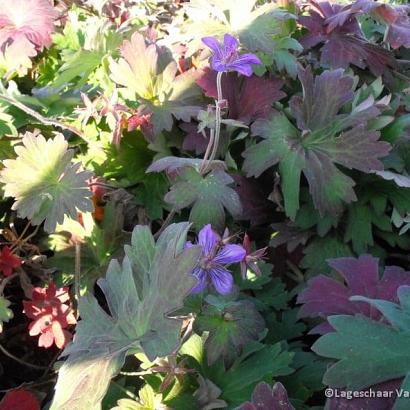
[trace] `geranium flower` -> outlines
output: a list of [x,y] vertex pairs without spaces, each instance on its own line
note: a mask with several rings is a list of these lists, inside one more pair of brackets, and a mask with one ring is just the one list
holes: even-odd
[[[198,264],[194,269],[192,273],[198,279],[198,283],[194,287],[191,292],[198,293],[204,290],[208,285],[212,285],[218,293],[225,295],[231,293],[233,282],[233,278],[230,272],[226,269],[224,265],[228,265],[234,263],[242,261],[247,253],[242,246],[233,244],[222,245],[218,234],[213,231],[209,223],[198,233],[198,243],[202,248],[201,258]],[[187,242],[186,247],[193,246],[191,242]]]
[[248,77],[252,75],[253,71],[251,66],[255,64],[262,64],[258,57],[253,54],[247,54],[239,55],[238,51],[239,43],[237,39],[229,34],[225,34],[223,45],[214,37],[206,37],[202,38],[202,42],[206,45],[213,51],[213,55],[211,59],[211,65],[214,70],[220,72],[236,71]]
[[2,0],[0,3],[0,43],[1,47],[7,42],[13,41],[22,36],[26,38],[40,49],[47,47],[51,44],[51,34],[54,29],[54,20],[56,16],[56,12],[48,0]]
[[70,306],[64,303],[69,301],[69,295],[67,287],[57,289],[54,283],[50,283],[47,288],[41,288],[37,287],[33,289],[31,301],[23,301],[25,315],[33,320],[29,326],[29,333],[32,337],[41,334],[38,343],[39,346],[49,348],[54,342],[60,349],[64,347],[71,338],[71,334],[68,331],[64,330],[68,325],[76,323],[76,319]]
[[43,312],[55,314],[53,316],[65,315],[67,306],[63,304],[71,299],[67,287],[57,289],[56,285],[52,281],[47,288],[34,288],[32,293],[30,302],[24,301],[24,312],[29,318],[34,319]]
[[52,346],[54,342],[58,348],[62,349],[71,339],[71,333],[63,329],[69,324],[76,324],[75,318],[69,322],[64,317],[57,318],[50,314],[43,314],[29,324],[29,332],[30,336],[40,335],[38,342],[38,346],[48,348]]
[[0,256],[0,272],[1,272],[7,277],[11,275],[13,270],[14,269],[21,266],[21,259],[17,256],[13,254],[10,250],[8,246],[4,246],[1,251]]

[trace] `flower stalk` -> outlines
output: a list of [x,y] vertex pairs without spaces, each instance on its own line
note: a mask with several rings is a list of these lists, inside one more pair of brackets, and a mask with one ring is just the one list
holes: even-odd
[[200,173],[203,175],[207,173],[210,167],[211,162],[215,159],[219,144],[220,137],[221,121],[221,106],[223,101],[222,88],[222,76],[223,72],[218,72],[216,77],[217,89],[217,99],[215,102],[215,128],[210,130],[210,137],[209,141],[201,166]]

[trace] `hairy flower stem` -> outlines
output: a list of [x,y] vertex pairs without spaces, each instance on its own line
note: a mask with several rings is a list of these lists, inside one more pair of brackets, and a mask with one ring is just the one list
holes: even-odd
[[14,106],[37,120],[44,125],[51,126],[59,128],[63,130],[67,130],[78,136],[84,140],[84,141],[88,142],[83,133],[75,127],[68,125],[58,121],[47,118],[43,116],[34,110],[27,106],[21,102],[11,97],[3,95],[0,95],[0,100],[3,100]]
[[207,172],[208,172],[211,162],[215,159],[219,144],[220,137],[221,119],[221,106],[223,98],[222,91],[222,76],[223,72],[218,72],[216,80],[217,86],[217,100],[215,104],[216,111],[215,112],[215,129],[210,131],[210,138],[201,166],[200,172],[203,176]]
[[78,319],[79,314],[79,310],[80,290],[81,267],[81,245],[78,241],[75,244],[75,270],[74,274],[75,286],[75,295],[77,302],[77,310],[76,308],[77,317]]

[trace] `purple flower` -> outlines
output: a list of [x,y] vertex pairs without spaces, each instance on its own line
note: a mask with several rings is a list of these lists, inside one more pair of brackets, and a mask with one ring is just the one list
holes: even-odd
[[[202,228],[198,235],[198,243],[202,248],[201,258],[198,264],[194,269],[192,273],[198,279],[198,283],[194,287],[191,292],[198,293],[202,291],[211,283],[216,291],[221,294],[225,295],[231,293],[233,282],[233,278],[231,274],[224,266],[230,264],[242,261],[246,254],[245,249],[239,245],[230,244],[224,245],[220,243],[220,238],[212,229],[210,223]],[[191,247],[193,243],[187,242],[185,247]]]
[[251,65],[254,64],[261,64],[261,60],[253,54],[244,54],[240,56],[238,53],[238,49],[239,43],[237,39],[229,34],[225,34],[224,39],[224,43],[221,45],[215,37],[206,37],[202,38],[202,42],[206,45],[213,51],[213,55],[211,59],[211,65],[214,70],[220,72],[236,71],[248,77],[253,73]]

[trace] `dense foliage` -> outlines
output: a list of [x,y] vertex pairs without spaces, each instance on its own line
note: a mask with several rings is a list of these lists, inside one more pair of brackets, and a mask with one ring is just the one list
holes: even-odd
[[0,351],[1,409],[98,410],[319,409],[408,409],[410,397],[410,8],[399,1],[195,0],[1,0],[0,5],[0,219]]

